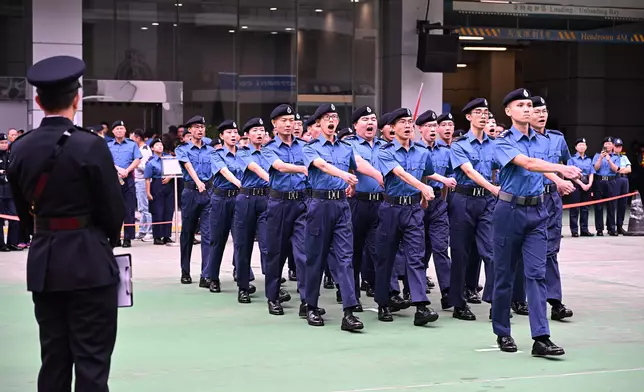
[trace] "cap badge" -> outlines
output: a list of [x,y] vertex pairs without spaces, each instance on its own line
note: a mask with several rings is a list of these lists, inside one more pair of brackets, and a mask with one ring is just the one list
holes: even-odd
[[486,107],[488,104],[487,100],[485,99],[484,98],[483,102]]
[[237,128],[237,126],[235,122],[232,122],[232,124],[233,128]]
[[335,111],[336,109],[334,105],[335,104],[331,104],[331,110]]
[[260,118],[258,122],[260,125],[263,125],[263,120]]
[[447,117],[450,119],[452,119],[453,118],[450,112]]
[[291,106],[287,107],[287,113],[290,114],[292,113],[292,111],[290,107]]
[[545,104],[545,100],[542,98],[540,98],[541,103],[544,104]]
[[524,89],[523,91],[523,95],[526,97],[530,96],[529,95],[528,91]]
[[411,113],[409,109],[407,109],[406,112],[408,116],[411,116]]
[[366,112],[369,113],[371,113],[371,108],[367,106],[366,108]]

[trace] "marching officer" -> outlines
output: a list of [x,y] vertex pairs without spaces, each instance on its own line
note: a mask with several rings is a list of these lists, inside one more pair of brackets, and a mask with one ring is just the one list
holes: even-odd
[[204,143],[203,139],[205,132],[205,118],[201,116],[195,116],[188,120],[185,125],[192,136],[192,141],[180,146],[175,149],[176,156],[181,166],[184,180],[184,188],[181,195],[181,209],[182,223],[180,239],[181,271],[181,284],[191,284],[190,267],[192,249],[198,224],[201,235],[201,275],[198,287],[209,288],[211,281],[209,274],[210,218],[211,206],[210,195],[212,188],[212,179],[213,175],[211,163],[211,156],[214,152],[214,148]]
[[305,238],[306,260],[306,289],[307,321],[310,326],[324,326],[324,321],[318,309],[318,303],[323,274],[327,264],[341,293],[344,315],[341,324],[341,330],[352,331],[362,330],[364,326],[352,312],[363,310],[356,298],[355,276],[352,265],[353,247],[353,234],[351,222],[351,212],[345,193],[346,187],[357,185],[357,177],[348,171],[357,169],[353,151],[351,145],[340,140],[336,134],[336,128],[340,120],[334,104],[322,104],[312,116],[313,120],[320,123],[322,135],[308,143],[303,148],[305,166],[309,169],[309,178],[311,185],[311,196],[306,217],[306,234]]
[[110,242],[119,239],[125,211],[119,177],[112,157],[104,139],[89,131],[74,126],[73,119],[81,100],[78,81],[86,69],[83,61],[69,56],[56,56],[36,62],[27,72],[27,81],[36,88],[36,102],[45,115],[39,127],[18,138],[11,146],[12,160],[8,175],[19,218],[24,225],[34,227],[34,235],[27,261],[27,289],[32,292],[41,348],[41,366],[37,383],[37,391],[71,391],[73,375],[76,391],[107,391],[111,360],[117,332],[118,291],[119,271]]
[[265,274],[266,296],[270,315],[283,315],[284,311],[281,303],[289,301],[291,297],[286,290],[280,288],[281,273],[288,254],[292,250],[297,269],[298,289],[301,301],[299,312],[299,317],[306,317],[307,313],[305,284],[306,280],[306,258],[304,249],[306,218],[306,177],[308,173],[304,160],[302,149],[305,142],[292,136],[295,114],[293,108],[287,104],[281,104],[271,112],[271,121],[276,135],[262,147],[262,153],[269,165],[270,189],[266,212],[266,224],[267,252]]
[[[603,141],[603,148],[601,152],[595,154],[592,162],[596,173],[595,184],[595,198],[599,200],[616,196],[617,195],[616,176],[620,169],[621,156],[614,154],[614,146],[612,137],[606,137]],[[606,205],[607,211],[606,225],[610,236],[617,236],[616,224],[615,220],[616,216],[616,200],[595,204],[595,225],[597,232],[597,236],[603,236],[603,230],[604,226],[603,217],[603,213],[604,205]]]
[[430,302],[426,293],[426,274],[422,259],[425,251],[424,234],[424,213],[421,204],[427,207],[427,202],[435,198],[432,188],[420,181],[425,177],[435,174],[428,150],[420,144],[412,142],[413,136],[413,119],[409,109],[401,108],[390,113],[387,121],[394,131],[395,139],[381,147],[378,157],[379,166],[384,179],[384,200],[378,212],[379,225],[377,231],[376,292],[375,299],[378,304],[378,320],[385,322],[393,322],[392,305],[398,306],[390,298],[390,283],[397,251],[401,245],[406,253],[405,263],[410,292],[411,302],[417,308],[413,325],[421,326],[438,319],[438,314],[428,306]]
[[[614,143],[614,153],[620,157],[619,169],[616,180],[616,196],[620,196],[629,193],[629,183],[628,176],[632,171],[631,163],[626,154],[622,152],[623,146],[623,141],[619,138],[615,138]],[[623,225],[625,217],[627,202],[628,201],[626,197],[622,197],[616,201],[617,203],[616,225],[618,234],[626,235],[626,231],[623,229]]]
[[[450,230],[450,239],[452,262],[449,297],[454,308],[453,317],[462,320],[471,321],[476,319],[466,302],[464,294],[465,286],[465,274],[468,264],[482,260],[485,266],[486,282],[482,300],[489,303],[491,299],[494,279],[493,272],[492,245],[492,214],[499,188],[491,183],[493,170],[495,166],[493,154],[494,147],[493,140],[488,137],[483,130],[487,124],[488,106],[487,99],[478,98],[469,102],[462,110],[471,126],[470,131],[462,137],[453,140],[450,151],[450,160],[457,183],[449,204]],[[472,247],[476,247],[479,257],[472,259]]]
[[239,149],[238,154],[242,174],[240,191],[236,198],[232,226],[234,242],[234,259],[236,263],[238,292],[238,303],[251,303],[250,292],[254,286],[248,283],[254,278],[251,268],[251,259],[255,236],[257,234],[262,270],[265,271],[266,255],[266,220],[265,213],[269,187],[268,163],[261,153],[261,148],[265,133],[264,125],[262,118],[252,118],[242,127],[242,132],[248,135],[250,146]]
[[[591,158],[586,155],[587,146],[585,138],[575,140],[575,146],[576,154],[569,159],[567,163],[569,165],[578,167],[582,172],[581,178],[575,180],[575,186],[576,190],[570,195],[570,201],[572,204],[588,202],[591,198],[590,191],[592,189],[595,171]],[[584,237],[591,237],[594,235],[588,231],[588,224],[589,206],[571,208],[569,214],[569,222],[572,236],[577,237],[580,235]]]
[[[16,208],[12,196],[7,174],[10,165],[11,155],[9,149],[9,142],[6,134],[0,132],[0,214],[16,216]],[[6,244],[5,241],[3,228],[4,224],[4,219],[0,219],[0,252],[17,251],[21,251],[24,249],[17,246],[19,242],[19,234],[20,226],[18,221],[8,220],[8,232]]]
[[[163,157],[171,157],[169,153],[164,153],[164,147],[161,139],[155,137],[149,145],[152,150],[152,154],[145,167],[144,172],[144,176],[146,183],[146,194],[150,202],[149,206],[152,216],[152,223],[167,222],[172,221],[175,207],[175,202],[174,179],[171,177],[163,177]],[[165,224],[152,224],[152,231],[155,245],[164,245],[173,242],[171,238],[172,223]]]
[[[122,181],[121,187],[122,193],[126,208],[126,214],[124,222],[127,226],[124,229],[124,238],[122,244],[124,248],[131,247],[131,241],[135,236],[135,228],[136,194],[135,190],[134,171],[138,166],[142,157],[141,151],[135,142],[126,137],[126,128],[123,121],[115,121],[112,125],[113,140],[107,142],[108,147],[112,154],[117,171]],[[120,238],[116,243],[117,247],[121,245]]]
[[438,138],[435,142],[439,145],[444,145],[449,146],[451,145],[454,132],[454,126],[453,115],[448,112],[442,114],[437,117],[438,129],[437,127]]
[[565,354],[564,350],[551,342],[547,316],[547,301],[546,265],[548,216],[543,195],[543,173],[558,172],[568,178],[578,178],[581,172],[578,168],[545,161],[550,147],[548,139],[530,128],[532,101],[528,90],[522,88],[509,93],[503,101],[505,112],[512,120],[513,126],[499,135],[495,142],[494,155],[500,167],[500,189],[493,215],[494,271],[494,291],[492,305],[492,325],[500,350],[506,352],[516,352],[518,347],[511,336],[510,313],[513,286],[518,262],[522,256],[524,262],[531,334],[534,341],[532,356],[556,356]]

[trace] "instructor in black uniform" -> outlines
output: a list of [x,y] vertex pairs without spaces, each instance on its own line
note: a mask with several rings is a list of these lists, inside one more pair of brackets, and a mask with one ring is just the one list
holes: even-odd
[[46,115],[40,126],[18,138],[12,145],[12,162],[9,169],[9,179],[21,225],[33,225],[35,231],[27,262],[27,288],[32,294],[39,331],[42,362],[38,379],[38,392],[62,392],[71,390],[73,367],[76,391],[91,392],[107,392],[111,357],[115,343],[117,328],[117,286],[120,274],[109,242],[119,240],[125,209],[117,174],[112,158],[104,139],[89,131],[74,126],[72,121],[80,103],[79,80],[86,68],[82,60],[67,56],[56,56],[39,61],[28,70],[27,79],[36,89],[36,102]]

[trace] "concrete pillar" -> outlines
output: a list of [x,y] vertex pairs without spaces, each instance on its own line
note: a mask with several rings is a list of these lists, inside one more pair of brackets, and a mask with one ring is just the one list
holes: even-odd
[[[32,0],[32,58],[34,63],[46,58],[58,55],[68,55],[82,59],[82,0]],[[38,127],[44,115],[34,100],[36,93],[35,88],[28,89],[29,97],[28,120],[29,128]],[[82,101],[74,122],[82,126]]]
[[519,87],[515,85],[515,52],[489,52],[488,57],[489,67],[490,71],[489,76],[489,94],[483,98],[487,98],[490,106],[490,110],[499,118],[505,117],[502,102],[505,96],[510,92]]

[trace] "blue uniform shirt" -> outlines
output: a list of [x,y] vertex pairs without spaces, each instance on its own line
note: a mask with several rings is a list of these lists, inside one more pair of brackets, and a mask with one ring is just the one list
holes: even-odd
[[202,141],[205,144],[209,145],[211,144],[213,140],[210,138],[206,136],[203,136]]
[[583,158],[577,153],[567,161],[567,165],[578,167],[582,171],[582,175],[587,176],[591,174],[595,174],[594,164],[593,166],[592,160],[587,154]]
[[211,155],[211,163],[212,173],[214,177],[213,180],[213,187],[216,188],[232,190],[232,189],[239,189],[221,174],[221,169],[226,167],[237,179],[241,179],[243,174],[242,168],[243,164],[236,153],[231,152],[224,144],[224,146],[214,151]]
[[[607,159],[610,159],[613,163],[619,167],[621,159],[620,155],[614,154],[610,154],[609,156],[602,160],[599,170],[596,171],[596,174],[600,176],[616,176],[617,173],[611,170],[610,166]],[[596,153],[593,158],[592,163],[593,167],[598,160],[601,154],[600,153]]]
[[350,169],[356,170],[356,164],[353,150],[350,144],[342,141],[340,141],[336,136],[334,142],[329,142],[322,134],[316,139],[314,139],[303,147],[304,161],[309,171],[309,179],[311,184],[311,188],[317,190],[343,190],[347,188],[348,184],[343,180],[337,177],[325,173],[312,164],[315,159],[320,158],[339,169],[346,172]]
[[270,187],[275,190],[282,192],[295,191],[301,191],[305,189],[306,185],[306,175],[299,173],[283,173],[277,170],[272,167],[273,163],[278,159],[286,163],[297,165],[304,166],[304,155],[301,149],[305,143],[302,139],[294,138],[291,146],[285,143],[277,135],[265,144],[261,150],[263,155],[271,168],[269,172],[270,178]]
[[[571,157],[568,146],[563,135],[559,131],[555,131],[546,129],[544,131],[544,135],[549,141],[549,147],[547,156],[545,160],[551,163],[559,164],[559,163],[563,162],[567,163]],[[551,184],[554,182],[549,179],[544,177],[544,184]]]
[[[176,156],[180,163],[191,163],[199,179],[203,182],[210,180],[213,176],[211,164],[211,155],[215,149],[204,143],[202,144],[201,148],[198,147],[191,142],[178,146],[175,150]],[[192,181],[192,179],[183,165],[181,165],[184,178],[185,181]]]
[[385,189],[385,193],[390,196],[396,197],[403,196],[412,196],[418,194],[419,190],[404,182],[392,172],[395,167],[400,166],[407,172],[412,175],[417,179],[422,181],[423,177],[434,174],[434,170],[429,150],[421,144],[412,142],[408,151],[399,143],[397,139],[382,146],[378,155],[378,160],[380,171],[384,177]]
[[[429,151],[435,173],[439,174],[448,178],[452,173],[450,161],[450,148],[444,143],[438,145],[438,138],[432,147],[428,146],[424,141],[417,142],[427,147],[428,151]],[[431,179],[428,183],[431,187],[443,189],[444,185],[445,184]]]
[[108,148],[112,154],[115,165],[126,170],[135,159],[141,159],[142,155],[138,146],[135,142],[129,139],[125,138],[120,144],[114,139],[107,142]]
[[252,171],[248,169],[248,166],[252,161],[263,169],[268,172],[270,168],[270,166],[261,152],[253,147],[243,147],[238,150],[238,156],[243,174],[241,180],[242,187],[247,188],[265,188],[269,186],[269,184]]
[[[163,160],[161,156],[160,158],[155,152],[148,160],[145,167],[144,172],[144,178],[149,179],[158,179],[163,178]],[[163,152],[163,157],[171,157],[171,155]]]
[[530,128],[528,136],[524,135],[514,127],[501,133],[495,140],[494,153],[496,161],[501,167],[499,174],[499,183],[502,191],[509,193],[516,196],[537,196],[543,193],[543,182],[545,178],[542,173],[531,172],[510,162],[510,161],[520,154],[530,157],[546,160],[549,144],[549,139],[537,133],[534,129]]
[[[345,138],[344,141],[348,142],[352,147],[355,155],[359,156],[373,166],[377,171],[378,167],[378,154],[380,147],[386,143],[385,141],[379,138],[374,138],[372,146],[364,139],[357,135]],[[355,173],[358,179],[358,183],[356,186],[356,192],[373,193],[378,193],[383,192],[383,189],[376,180],[371,177],[358,172]]]
[[471,130],[467,134],[453,142],[450,149],[450,162],[454,170],[456,180],[459,185],[478,186],[474,181],[467,176],[460,166],[470,161],[475,171],[479,172],[487,181],[492,182],[492,172],[496,167],[494,160],[494,142],[484,132],[482,141],[479,141]]

